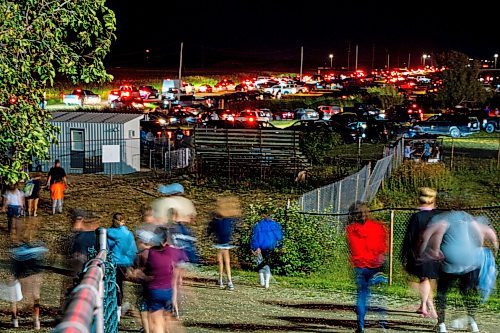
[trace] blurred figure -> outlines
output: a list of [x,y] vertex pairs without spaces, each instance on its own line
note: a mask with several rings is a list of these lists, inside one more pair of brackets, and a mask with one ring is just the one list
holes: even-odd
[[62,213],[63,207],[64,193],[66,188],[65,184],[63,180],[56,180],[50,187],[52,203],[52,215],[55,215],[56,211],[59,213]]
[[[361,202],[357,202],[349,207],[349,215],[348,220],[349,224],[346,228],[346,234],[348,243],[351,253],[351,261],[354,267],[357,289],[357,302],[356,307],[358,326],[356,332],[363,333],[365,325],[365,317],[370,294],[370,286],[387,280],[382,273],[382,268],[388,248],[388,234],[386,228],[382,222],[376,221],[371,219],[369,209],[366,203]],[[386,324],[381,321],[382,326]]]
[[191,200],[184,197],[184,189],[182,185],[178,183],[174,183],[169,185],[159,185],[159,192],[167,197],[155,200],[152,205],[157,224],[162,225],[168,224],[171,233],[172,241],[172,245],[185,251],[188,257],[190,263],[196,264],[200,260],[195,245],[196,239],[191,229],[187,225],[193,222],[196,215],[196,210]]
[[18,189],[18,184],[8,185],[7,189],[3,195],[3,204],[2,211],[7,213],[8,232],[11,233],[13,228],[13,222],[16,221],[16,227],[18,227],[19,223],[24,211],[25,206],[24,203],[24,193]]
[[284,238],[284,233],[281,224],[271,219],[266,211],[261,214],[262,218],[253,228],[250,243],[250,245],[252,252],[256,257],[256,261],[257,265],[256,269],[259,274],[260,285],[268,290],[271,276],[271,258],[275,249],[280,245]]
[[178,322],[174,322],[171,313],[173,306],[177,303],[178,287],[177,283],[182,269],[180,265],[188,259],[185,252],[170,245],[171,240],[168,234],[168,230],[164,228],[157,228],[154,237],[158,237],[159,245],[150,248],[147,255],[147,259],[144,272],[147,277],[145,280],[146,292],[146,301],[150,319],[149,328],[151,333],[177,332],[181,330]]
[[118,289],[117,295],[118,313],[118,318],[120,321],[124,291],[124,284],[127,268],[133,266],[136,257],[137,249],[133,233],[125,226],[126,222],[123,213],[114,213],[112,220],[112,226],[107,229],[107,236],[108,250],[111,255],[111,260],[116,266],[116,281]]
[[[40,301],[41,269],[40,264],[46,255],[48,250],[43,242],[34,239],[36,223],[25,224],[19,234],[19,242],[11,249],[12,269],[12,273],[14,278],[19,281],[24,301],[32,302],[34,330],[40,330]],[[12,321],[14,328],[19,326],[17,309],[17,301],[12,302]]]
[[[26,196],[28,209],[27,210],[27,216],[37,216],[38,205],[41,187],[41,177],[40,173],[34,173],[32,178],[30,180],[25,186],[24,191]],[[29,183],[29,193],[26,193],[27,189]]]
[[74,235],[71,246],[70,252],[72,269],[75,275],[82,271],[91,251],[97,249],[97,245],[95,230],[100,226],[100,217],[92,212],[79,209],[75,209],[74,216],[74,222],[73,227]]
[[437,318],[437,314],[434,308],[431,280],[437,279],[439,275],[440,265],[439,261],[421,261],[419,255],[422,234],[426,229],[431,219],[441,212],[435,209],[437,192],[430,188],[425,187],[419,189],[419,211],[411,216],[408,223],[403,242],[401,256],[402,263],[408,273],[419,278],[419,283],[420,305],[417,311],[425,317]]
[[480,270],[483,260],[483,252],[482,247],[485,241],[490,241],[496,253],[498,249],[498,241],[494,230],[491,226],[480,223],[469,214],[462,211],[452,211],[436,215],[422,235],[422,243],[420,249],[420,255],[431,260],[442,260],[441,270],[438,281],[437,290],[437,298],[438,330],[441,333],[447,332],[445,321],[445,312],[448,290],[455,281],[459,280],[459,289],[464,301],[469,318],[468,323],[472,332],[479,332],[478,326],[475,320],[475,316],[479,303],[478,287]]
[[227,288],[232,291],[234,287],[232,280],[231,272],[230,255],[229,250],[235,247],[232,243],[232,239],[234,230],[239,217],[241,216],[241,211],[239,199],[236,197],[222,197],[217,199],[217,206],[216,215],[209,224],[208,229],[208,234],[213,236],[215,240],[214,248],[218,250],[217,256],[219,272],[218,286],[222,289],[224,288],[223,273],[224,275],[224,266],[225,266],[227,278]]

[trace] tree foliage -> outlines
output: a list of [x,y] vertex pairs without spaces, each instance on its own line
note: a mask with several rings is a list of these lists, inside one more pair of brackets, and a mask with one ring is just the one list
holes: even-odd
[[371,87],[367,88],[367,92],[373,97],[377,98],[381,104],[383,109],[388,109],[394,106],[402,104],[404,99],[404,96],[398,92],[397,88],[391,85],[384,85],[386,86],[375,87]]
[[[42,109],[44,92],[47,86],[52,86],[56,78],[65,77],[75,84],[109,81],[112,77],[105,70],[103,60],[109,51],[114,35],[116,21],[114,13],[105,6],[105,0],[25,0],[5,1],[0,2],[0,104],[4,107],[0,107],[0,175],[6,183],[16,183],[26,175],[22,169],[34,159],[46,159],[49,145],[54,141],[57,129],[48,122],[51,117],[50,112]],[[12,96],[17,98],[17,103],[7,103]]]
[[443,85],[436,97],[437,101],[441,102],[445,107],[452,107],[460,104],[466,101],[471,102],[477,102],[481,103],[485,101],[488,96],[486,91],[478,80],[480,65],[479,61],[470,61],[468,55],[455,51],[451,51],[439,54],[436,56],[438,65],[447,68],[442,72]]

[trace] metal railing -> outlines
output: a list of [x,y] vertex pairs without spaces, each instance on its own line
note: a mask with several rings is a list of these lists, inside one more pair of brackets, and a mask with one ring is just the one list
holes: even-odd
[[100,228],[96,230],[98,250],[97,255],[86,263],[80,283],[72,290],[62,321],[55,327],[53,332],[76,333],[105,333],[118,332],[118,324],[116,298],[115,268],[113,264],[108,261],[107,238],[106,229]]

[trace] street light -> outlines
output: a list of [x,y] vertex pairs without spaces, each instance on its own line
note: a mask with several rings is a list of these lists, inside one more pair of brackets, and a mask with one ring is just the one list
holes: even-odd
[[333,54],[329,54],[330,62],[330,68],[334,67],[333,66],[333,59],[334,55]]
[[496,69],[497,68],[497,64],[498,54],[494,54],[494,68]]
[[423,62],[423,66],[425,69],[425,62],[426,60],[429,56],[427,54],[423,54],[422,56]]

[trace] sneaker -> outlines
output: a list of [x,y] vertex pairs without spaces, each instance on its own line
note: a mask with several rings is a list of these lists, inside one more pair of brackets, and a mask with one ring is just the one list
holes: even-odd
[[225,287],[224,282],[221,280],[220,279],[217,283],[217,285],[218,285],[220,289],[224,289]]
[[229,281],[227,285],[227,289],[232,291],[233,289],[234,291],[234,286],[232,282],[233,281]]
[[18,319],[12,319],[12,323],[14,328],[18,328],[19,326],[19,324]]
[[438,329],[437,332],[440,333],[445,333],[449,332],[447,331],[445,323],[441,323],[438,325]]
[[471,333],[472,332],[476,333],[480,332],[477,324],[473,319],[471,319],[470,326]]
[[261,271],[259,271],[259,274],[260,286],[263,287],[265,286],[265,282],[264,273],[261,269]]
[[269,287],[271,275],[271,273],[266,273],[265,276],[265,288],[268,289]]

